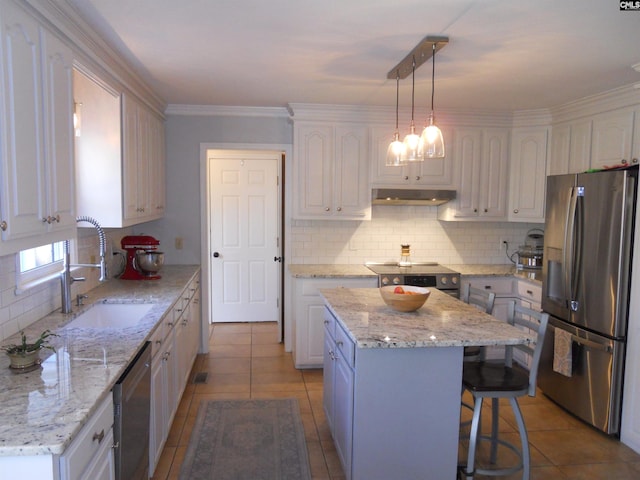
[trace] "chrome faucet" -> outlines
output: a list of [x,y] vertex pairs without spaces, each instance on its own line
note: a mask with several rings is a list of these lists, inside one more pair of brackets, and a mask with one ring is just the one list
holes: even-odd
[[70,264],[70,245],[68,239],[64,243],[64,254],[63,261],[64,269],[61,275],[61,287],[62,313],[69,313],[72,311],[71,304],[71,284],[77,281],[84,281],[85,277],[73,277],[71,274],[71,267],[83,267],[100,268],[100,274],[99,281],[103,282],[107,280],[106,251],[106,237],[104,231],[98,222],[91,217],[86,216],[76,217],[76,222],[86,222],[92,224],[95,228],[99,237],[99,248],[100,262],[97,264]]

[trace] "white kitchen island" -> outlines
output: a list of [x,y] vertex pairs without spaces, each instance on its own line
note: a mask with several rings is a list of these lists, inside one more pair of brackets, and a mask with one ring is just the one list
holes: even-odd
[[320,290],[326,302],[324,380],[324,409],[347,479],[361,480],[414,479],[452,480],[456,478],[462,374],[463,347],[473,345],[489,346],[527,343],[535,340],[533,335],[505,323],[435,289],[423,307],[417,311],[408,313],[396,312],[384,303],[377,288],[357,289],[337,288]]

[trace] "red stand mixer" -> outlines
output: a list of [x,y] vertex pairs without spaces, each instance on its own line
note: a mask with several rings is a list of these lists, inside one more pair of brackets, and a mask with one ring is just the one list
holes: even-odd
[[144,235],[130,235],[122,238],[121,242],[121,246],[126,252],[126,265],[123,273],[119,278],[129,280],[151,280],[160,279],[161,277],[158,273],[163,264],[164,258],[164,253],[157,251],[159,247],[160,242],[153,237]]

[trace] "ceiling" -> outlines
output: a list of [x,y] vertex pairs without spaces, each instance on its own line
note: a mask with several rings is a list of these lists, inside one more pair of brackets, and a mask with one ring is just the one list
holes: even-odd
[[[435,109],[459,109],[497,112],[548,108],[623,86],[640,83],[640,73],[631,66],[640,63],[640,12],[620,11],[616,0],[198,0],[66,0],[127,60],[168,104],[283,107],[290,103],[370,105],[395,105],[395,80],[387,80],[387,73],[426,35],[447,35],[450,41],[436,56]],[[430,101],[431,62],[416,70],[416,108],[426,109]],[[406,107],[411,104],[411,76],[400,82],[400,104]]]

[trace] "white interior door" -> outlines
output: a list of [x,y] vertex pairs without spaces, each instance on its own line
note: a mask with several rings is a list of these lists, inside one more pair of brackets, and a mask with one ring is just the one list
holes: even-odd
[[209,152],[210,212],[210,227],[211,316],[212,322],[235,322],[280,321],[280,261],[278,173],[281,153],[275,152],[214,150]]

